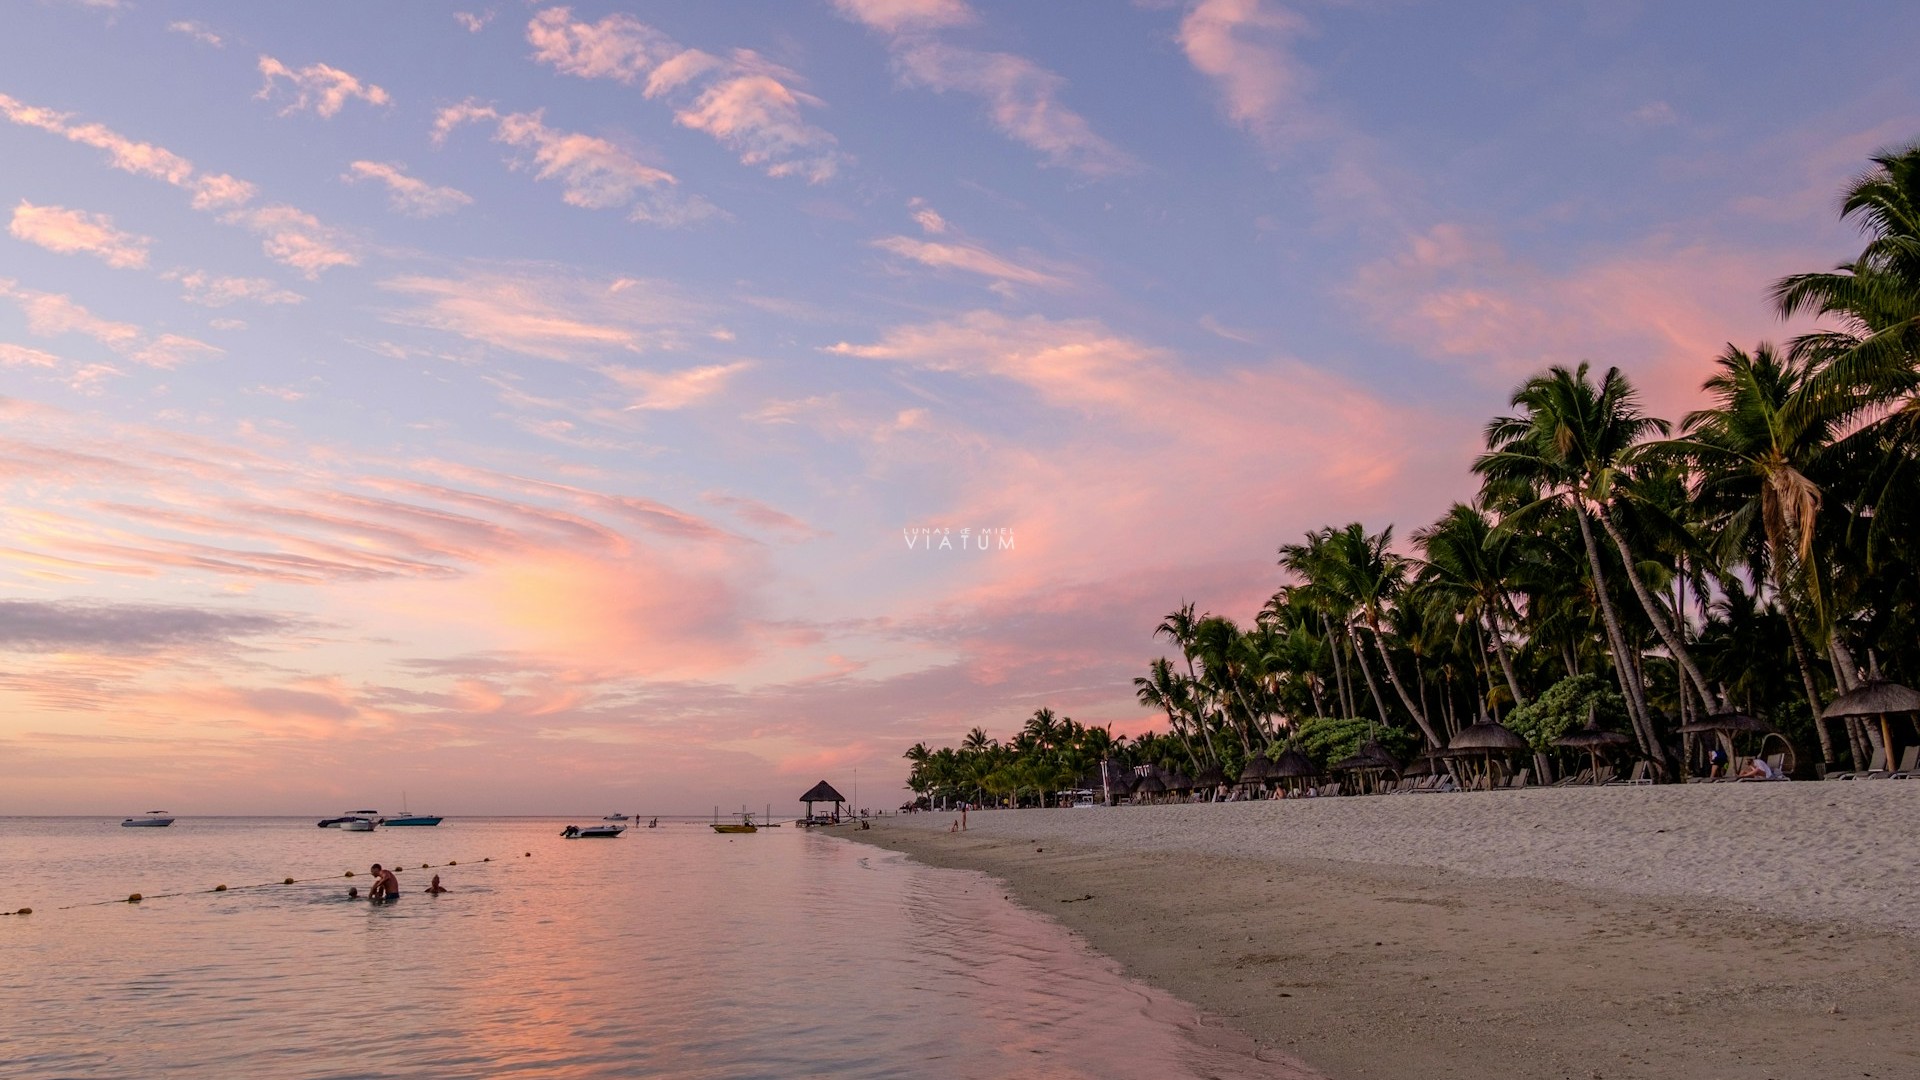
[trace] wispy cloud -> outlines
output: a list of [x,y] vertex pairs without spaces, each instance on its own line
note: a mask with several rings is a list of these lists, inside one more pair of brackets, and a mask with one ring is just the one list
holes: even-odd
[[504,114],[470,100],[459,105],[446,107],[437,113],[432,135],[436,144],[443,144],[450,131],[468,123],[491,122],[494,126],[494,141],[530,152],[536,179],[559,181],[566,204],[589,209],[628,209],[629,220],[662,225],[685,225],[716,215],[719,211],[702,197],[682,195],[674,189],[678,182],[672,174],[648,164],[606,139],[552,128],[545,124],[542,112]]
[[873,246],[894,255],[937,270],[954,270],[984,277],[998,284],[1026,285],[1044,288],[1058,288],[1066,285],[1062,277],[1026,266],[995,254],[976,244],[927,241],[905,236],[890,236],[873,241]]
[[602,373],[622,387],[637,392],[639,397],[625,408],[632,410],[663,411],[682,409],[707,400],[720,393],[734,376],[750,367],[750,363],[744,361],[721,365],[710,365],[665,372],[656,372],[633,368],[617,367],[602,368]]
[[341,236],[309,214],[287,205],[250,206],[258,191],[252,184],[229,175],[198,172],[187,159],[162,147],[132,140],[98,123],[74,124],[71,115],[27,104],[0,93],[0,115],[15,124],[40,129],[107,152],[109,165],[124,172],[160,180],[190,193],[194,209],[221,214],[221,221],[249,229],[261,236],[264,253],[313,277],[331,267],[358,264],[358,256]]
[[1094,131],[1088,120],[1063,102],[1066,79],[1018,54],[977,50],[948,44],[938,38],[938,32],[974,21],[974,12],[960,0],[835,0],[840,13],[882,34],[888,42],[895,72],[905,84],[942,92],[956,92],[980,99],[986,105],[989,122],[1004,135],[1041,153],[1044,162],[1093,177],[1133,171],[1137,166],[1131,157]]
[[456,277],[404,276],[382,281],[381,288],[415,300],[414,305],[388,313],[392,322],[444,331],[488,345],[546,359],[582,362],[604,357],[608,352],[641,352],[682,341],[705,315],[705,305],[686,299],[672,283],[588,278],[546,267],[529,265],[477,270]]
[[235,638],[285,631],[290,621],[264,613],[160,605],[95,602],[0,600],[0,649],[18,652],[101,652],[113,654],[146,653],[186,645],[202,645],[228,642]]
[[222,307],[242,301],[266,304],[297,304],[306,298],[267,279],[216,275],[201,271],[176,270],[162,275],[165,279],[176,281],[182,286],[182,298],[188,302],[210,307]]
[[483,29],[496,17],[497,13],[493,8],[477,14],[463,11],[453,13],[455,20],[470,33],[478,33]]
[[52,368],[59,366],[62,362],[60,357],[42,350],[11,343],[0,342],[0,366],[17,367]]
[[1182,19],[1177,37],[1191,65],[1214,82],[1227,118],[1271,149],[1279,149],[1318,124],[1306,114],[1302,99],[1307,79],[1304,67],[1292,54],[1290,44],[1308,29],[1304,20],[1293,12],[1267,0],[1197,0]]
[[350,182],[377,180],[387,186],[391,208],[401,213],[425,217],[450,213],[473,202],[472,196],[450,186],[435,186],[407,174],[398,165],[361,160],[353,162],[342,178]]
[[224,47],[225,41],[223,37],[209,29],[203,24],[189,20],[178,20],[167,23],[168,31],[185,35],[214,48]]
[[820,107],[820,100],[796,88],[797,75],[749,50],[735,50],[725,58],[682,46],[660,31],[624,13],[611,14],[594,23],[577,22],[565,6],[543,9],[528,23],[527,38],[535,59],[570,75],[642,84],[644,96],[674,102],[676,123],[706,133],[740,155],[740,160],[773,176],[800,176],[811,182],[822,182],[836,173],[842,158],[833,135],[803,119],[802,107]]
[[360,100],[374,106],[384,106],[391,103],[389,92],[376,85],[363,82],[351,74],[323,63],[314,63],[298,69],[291,68],[275,58],[264,54],[259,57],[258,68],[265,81],[255,98],[266,100],[277,96],[280,81],[285,80],[293,99],[279,111],[282,116],[309,109],[323,118],[330,118],[338,114],[350,100]]
[[0,297],[11,298],[24,314],[30,332],[40,337],[56,337],[72,334],[90,338],[129,359],[151,367],[172,368],[185,361],[223,353],[221,349],[195,339],[171,333],[152,334],[134,324],[101,318],[68,296],[25,288],[8,279],[0,279]]
[[115,268],[141,268],[147,264],[150,238],[125,232],[114,227],[110,216],[52,206],[37,206],[23,199],[13,212],[9,230],[14,237],[58,253],[81,253],[93,255]]

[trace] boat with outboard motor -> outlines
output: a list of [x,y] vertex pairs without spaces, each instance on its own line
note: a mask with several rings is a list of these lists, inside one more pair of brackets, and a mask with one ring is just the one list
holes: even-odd
[[626,826],[620,825],[604,825],[581,827],[571,825],[562,831],[561,837],[570,839],[581,838],[615,838],[625,831]]
[[[370,826],[380,819],[380,812],[376,810],[365,809],[346,812],[340,816],[319,821],[317,825],[322,828],[340,828],[353,821],[364,821]],[[354,831],[363,831],[355,827]]]
[[154,828],[171,826],[175,820],[173,816],[168,816],[168,812],[163,810],[149,810],[143,817],[130,817],[125,819],[120,823],[122,827],[139,827]]

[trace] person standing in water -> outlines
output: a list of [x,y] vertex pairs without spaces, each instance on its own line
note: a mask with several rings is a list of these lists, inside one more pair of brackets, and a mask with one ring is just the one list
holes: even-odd
[[383,868],[380,864],[372,864],[371,871],[376,879],[368,892],[368,900],[385,900],[396,899],[399,894],[398,880],[392,872]]
[[424,891],[428,894],[433,895],[438,895],[448,891],[441,884],[439,875],[434,875],[430,884]]

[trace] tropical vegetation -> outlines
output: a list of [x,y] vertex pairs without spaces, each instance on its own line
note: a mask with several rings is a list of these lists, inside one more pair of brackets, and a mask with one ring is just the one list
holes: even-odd
[[1480,490],[1398,544],[1393,527],[1325,526],[1277,549],[1285,580],[1247,626],[1182,603],[1154,629],[1172,649],[1134,680],[1138,702],[1164,718],[1167,731],[1130,740],[1039,713],[1003,747],[976,730],[959,749],[910,751],[916,792],[972,790],[1013,799],[1063,784],[1105,755],[1126,763],[1235,775],[1248,759],[1294,745],[1324,760],[1365,740],[1438,748],[1476,719],[1505,720],[1541,751],[1577,725],[1619,729],[1662,780],[1680,775],[1678,727],[1722,712],[1746,712],[1785,733],[1801,761],[1864,766],[1883,738],[1879,725],[1816,719],[1831,700],[1874,676],[1920,682],[1920,172],[1920,144],[1881,153],[1843,195],[1841,217],[1863,230],[1863,250],[1832,270],[1787,276],[1771,296],[1782,317],[1811,317],[1816,328],[1779,345],[1731,346],[1710,361],[1703,406],[1672,423],[1648,413],[1627,374],[1617,367],[1553,366],[1518,385],[1471,466]]

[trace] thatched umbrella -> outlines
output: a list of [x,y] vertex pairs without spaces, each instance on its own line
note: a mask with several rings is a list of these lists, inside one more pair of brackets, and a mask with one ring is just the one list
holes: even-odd
[[1365,784],[1382,772],[1398,772],[1402,765],[1376,740],[1369,740],[1356,754],[1329,765],[1331,771],[1354,772],[1362,774],[1361,784]]
[[1775,729],[1763,721],[1748,715],[1730,711],[1711,714],[1701,720],[1681,726],[1676,730],[1683,735],[1712,734],[1720,736],[1725,744],[1730,764],[1734,754],[1733,737],[1738,734],[1747,733],[1764,735],[1774,733]]
[[1592,771],[1597,784],[1599,775],[1598,759],[1600,752],[1634,744],[1633,738],[1622,733],[1601,729],[1596,724],[1590,723],[1582,729],[1569,733],[1554,741],[1555,745],[1576,750],[1584,750],[1590,754]]
[[1307,755],[1298,749],[1287,749],[1267,765],[1267,778],[1279,782],[1281,786],[1296,789],[1305,782],[1319,775],[1321,771]]
[[1526,739],[1496,721],[1482,719],[1460,730],[1449,742],[1448,750],[1458,754],[1477,754],[1485,757],[1487,769],[1486,775],[1488,789],[1492,786],[1492,761],[1493,755],[1532,750]]
[[[1888,768],[1895,768],[1893,749],[1887,717],[1889,713],[1920,713],[1920,693],[1900,684],[1878,679],[1870,679],[1854,690],[1841,695],[1823,711],[1821,720],[1857,716],[1877,716],[1881,727]],[[1920,729],[1920,719],[1916,719],[1916,727]]]
[[1194,787],[1211,791],[1229,783],[1224,771],[1216,764],[1209,764],[1201,769],[1192,780]]
[[1243,786],[1258,784],[1264,787],[1264,782],[1271,777],[1272,761],[1263,755],[1257,755],[1248,761],[1242,769],[1236,784]]

